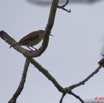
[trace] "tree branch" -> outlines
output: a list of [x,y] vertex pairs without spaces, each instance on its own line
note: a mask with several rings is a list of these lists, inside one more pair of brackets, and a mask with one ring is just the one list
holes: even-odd
[[62,9],[70,13],[71,11],[71,9],[67,10],[66,8],[65,10],[65,6],[69,3],[69,0],[66,0],[66,3],[64,5],[60,6],[57,7],[60,9]]
[[[72,95],[78,99],[83,103],[85,102],[78,96],[72,92],[72,88],[73,89],[79,86],[83,85],[101,69],[104,65],[104,60],[100,62],[99,61],[100,66],[86,78],[82,81],[69,87],[65,88],[62,87],[49,72],[44,68],[37,62],[33,59],[31,59],[33,57],[37,57],[41,55],[46,49],[48,45],[49,39],[49,34],[50,34],[53,27],[56,14],[57,8],[60,8],[67,11],[69,10],[65,9],[65,6],[68,4],[69,0],[67,0],[65,4],[61,6],[58,6],[58,4],[59,0],[53,0],[50,11],[48,22],[46,26],[44,34],[45,34],[45,36],[43,40],[42,46],[39,49],[39,50],[32,52],[34,51],[30,51],[25,49],[18,45],[13,48],[15,49],[22,54],[27,58],[30,58],[28,59],[26,59],[26,61],[23,73],[20,84],[19,85],[16,92],[15,92],[13,96],[9,102],[10,103],[16,103],[16,100],[17,98],[20,94],[24,87],[25,82],[28,68],[30,62],[43,74],[50,80],[59,91],[63,93],[63,94],[60,100],[60,103],[62,103],[62,101],[64,97],[67,93]],[[12,38],[5,32],[4,31],[0,31],[0,37],[9,44],[11,45],[15,43],[17,42]]]
[[[82,81],[78,83],[73,85],[66,88],[61,87],[59,83],[53,78],[49,72],[42,67],[42,66],[32,59],[31,58],[31,63],[34,64],[35,67],[37,67],[37,69],[45,75],[55,86],[59,91],[63,93],[67,93],[71,92],[71,90],[79,86],[83,85],[92,77],[97,73],[98,73],[98,72],[104,65],[104,58],[100,60],[99,63],[100,66],[86,78]],[[10,36],[2,31],[0,33],[0,37],[6,41],[7,43],[11,43],[11,40],[13,40]],[[29,51],[24,49],[19,46],[19,48],[17,45],[16,50],[20,50],[22,52],[28,53],[26,54],[31,53]],[[23,54],[25,57],[26,55],[25,53],[25,55]],[[12,102],[10,103],[14,103],[16,102]]]
[[77,95],[71,91],[71,92],[68,93],[72,95],[80,101],[80,102],[85,103],[81,98],[81,97]]
[[65,98],[66,93],[63,93],[59,103],[62,103],[64,96]]
[[60,85],[50,73],[44,68],[36,61],[33,59],[31,59],[30,62],[43,74],[49,79],[60,92],[63,92],[65,90],[61,87],[63,86],[60,86]]
[[69,88],[72,90],[73,89],[79,86],[83,85],[92,77],[99,72],[99,70],[104,66],[100,65],[98,68],[87,77],[85,79],[78,83],[68,87]]
[[[45,36],[43,40],[43,42],[40,48],[36,51],[30,51],[25,49],[18,45],[14,47],[12,47],[21,53],[27,58],[37,57],[41,55],[42,55],[42,54],[46,49],[48,45],[49,40],[49,36],[52,28],[54,24],[56,13],[57,7],[59,0],[53,0],[52,3],[49,16],[48,22],[46,26],[44,34]],[[9,44],[11,45],[17,42],[6,33],[7,32],[1,31],[0,33],[0,37],[4,40]]]
[[29,59],[26,59],[23,72],[21,80],[19,85],[16,91],[13,96],[8,103],[16,103],[16,101],[18,97],[22,91],[24,87],[25,81],[26,83],[26,78],[29,65],[30,61]]

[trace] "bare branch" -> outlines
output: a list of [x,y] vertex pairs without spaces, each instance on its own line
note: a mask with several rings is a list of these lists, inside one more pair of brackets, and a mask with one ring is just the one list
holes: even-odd
[[[48,22],[45,29],[45,36],[43,40],[42,46],[39,48],[40,49],[34,52],[31,52],[25,49],[24,49],[18,45],[14,47],[14,48],[22,54],[27,58],[30,58],[30,59],[26,59],[26,60],[25,64],[24,69],[21,80],[16,92],[15,92],[13,96],[9,102],[10,103],[16,103],[16,100],[22,91],[23,90],[26,79],[27,71],[28,71],[28,67],[30,62],[43,74],[50,80],[59,91],[63,93],[61,99],[60,98],[60,103],[62,103],[63,98],[64,98],[67,93],[72,95],[78,99],[83,103],[85,102],[77,95],[72,92],[72,88],[73,89],[79,86],[83,85],[92,77],[97,73],[98,73],[100,69],[104,66],[104,58],[103,60],[99,62],[100,66],[86,78],[82,81],[67,88],[63,88],[55,79],[50,73],[37,62],[33,59],[32,60],[31,57],[36,57],[41,55],[46,49],[48,45],[49,39],[49,35],[54,24],[55,17],[57,8],[63,9],[64,10],[68,12],[71,12],[71,10],[64,9],[66,8],[64,7],[68,4],[69,0],[67,0],[65,4],[61,6],[58,6],[58,4],[59,0],[53,0],[51,8],[49,17]],[[7,34],[6,32],[2,31],[0,33],[0,37],[9,44],[10,44],[10,45],[15,43],[16,41]]]
[[43,74],[52,82],[59,91],[63,93],[64,91],[64,87],[63,89],[61,85],[60,87],[60,85],[50,73],[44,68],[36,61],[33,59],[30,60],[33,65]]
[[[42,75],[43,73],[55,86],[60,92],[64,93],[68,93],[73,89],[79,86],[83,85],[92,77],[101,69],[102,66],[103,68],[104,60],[103,58],[100,62],[99,61],[100,66],[86,78],[82,81],[67,88],[65,88],[61,87],[59,83],[53,78],[55,77],[51,77],[53,76],[39,64],[35,61],[32,59],[31,58],[31,62],[41,73],[42,71]],[[0,33],[0,37],[6,41],[7,43],[11,44],[12,39],[13,40],[8,34],[3,32],[2,30]],[[26,50],[20,47],[15,47],[16,49],[22,51],[21,54],[23,51],[27,53],[27,54],[31,52],[26,51]],[[25,54],[26,55],[22,54],[26,57],[28,56]],[[10,103],[14,103],[16,102],[12,102]]]
[[61,6],[64,7],[69,3],[69,0],[66,0],[66,3],[63,5]]
[[58,7],[59,9],[63,9],[63,10],[68,12],[69,14],[71,11],[71,9],[67,10],[67,9],[62,7]]
[[104,68],[104,58],[102,58],[98,63],[98,64],[103,66]]
[[85,103],[81,98],[81,97],[72,92],[70,92],[68,93],[72,95],[83,103]]
[[[50,80],[53,82],[54,85],[56,85],[56,86],[59,89],[59,91],[64,91],[62,90],[63,88],[59,85],[59,83],[51,76],[51,74],[50,75],[48,71],[43,68],[39,63],[36,62],[34,59],[31,59],[31,62],[34,66],[37,67],[38,70],[41,71]],[[7,43],[11,44],[12,38],[6,33],[3,34],[3,35],[1,35],[1,38],[4,39]],[[19,52],[24,53],[23,55],[26,57],[26,58],[29,52],[25,50],[26,50],[19,46],[17,47],[16,45],[15,48],[16,48],[16,50],[18,50]],[[27,54],[24,53],[24,52],[26,52]],[[1,32],[0,33],[1,34]],[[23,52],[23,51],[25,51]],[[14,41],[15,42],[15,41]],[[24,55],[25,54],[25,55]]]
[[99,72],[99,70],[104,66],[101,65],[93,72],[86,78],[80,82],[69,87],[71,90],[79,86],[83,85],[92,77],[97,73]]
[[[11,36],[2,30],[1,32],[0,30],[0,37],[6,42],[10,45],[17,43],[16,42]],[[30,56],[30,51],[21,47],[21,46],[18,45],[13,48],[15,49],[22,54],[27,58],[31,57]]]
[[[59,0],[53,0],[50,11],[48,22],[46,26],[44,34],[45,36],[43,40],[42,46],[36,51],[31,51],[24,49],[20,46],[18,45],[12,48],[14,48],[15,49],[24,55],[26,58],[37,57],[41,55],[42,55],[42,54],[46,49],[48,47],[49,37],[52,27],[53,27],[55,18],[57,7]],[[0,35],[1,33],[0,37],[4,40],[9,44],[11,45],[17,42],[12,38],[5,32],[1,31]]]
[[66,94],[67,93],[63,93],[59,103],[62,103],[63,99]]
[[67,10],[65,7],[69,2],[69,0],[66,0],[66,3],[64,5],[60,6],[58,4],[58,8],[61,9],[62,9],[70,13],[71,11],[71,9]]
[[25,81],[26,83],[26,78],[29,65],[30,61],[29,59],[26,59],[23,72],[21,80],[19,85],[16,91],[13,96],[8,103],[16,103],[16,101],[18,97],[22,91],[24,87]]

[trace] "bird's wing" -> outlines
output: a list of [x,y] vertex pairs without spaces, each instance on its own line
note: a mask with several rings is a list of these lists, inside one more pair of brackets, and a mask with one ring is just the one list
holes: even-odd
[[28,35],[24,37],[17,43],[21,45],[22,44],[23,45],[28,44],[28,43],[33,41],[37,39],[39,36],[40,35],[29,35],[29,38],[28,36]]

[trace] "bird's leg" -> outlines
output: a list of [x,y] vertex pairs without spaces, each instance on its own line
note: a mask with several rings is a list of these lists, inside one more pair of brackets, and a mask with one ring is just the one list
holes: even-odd
[[32,51],[33,51],[28,45],[27,47]]
[[37,51],[37,49],[35,47],[31,46],[31,47]]
[[[35,51],[33,50],[34,49],[37,51],[37,49],[35,47],[31,46],[32,47],[30,48],[30,46],[26,46],[32,51]],[[34,48],[32,49],[31,48]]]

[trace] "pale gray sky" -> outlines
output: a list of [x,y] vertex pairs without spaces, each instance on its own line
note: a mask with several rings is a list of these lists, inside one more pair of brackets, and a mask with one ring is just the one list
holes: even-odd
[[[33,4],[37,4],[43,6],[41,5],[46,6],[47,6],[51,4],[52,0],[26,0],[29,2]],[[84,3],[89,3],[87,4],[93,3],[91,4],[97,3],[102,1],[104,0],[69,0],[70,4],[75,3],[81,3],[79,4]],[[59,3],[63,4],[68,0],[59,0]]]
[[[52,74],[61,85],[65,87],[73,84],[78,82],[82,80],[98,67],[97,63],[101,58],[101,52],[103,47],[104,39],[104,13],[103,15],[104,9],[104,0],[90,5],[85,3],[79,4],[71,4],[66,7],[67,9],[71,9],[72,13],[68,13],[62,10],[57,10],[57,13],[54,26],[51,34],[55,36],[50,38],[49,45],[47,49],[41,57],[36,58],[37,61]],[[44,29],[47,23],[50,7],[51,6],[44,6],[34,5],[24,0],[13,0],[9,1],[5,0],[0,0],[0,29],[5,31],[17,41],[25,35],[34,30]],[[25,60],[25,58],[19,53],[12,48],[10,50],[8,44],[6,44],[1,38],[0,43],[0,51],[1,49],[0,58],[1,56],[0,63],[0,99],[0,103],[7,103],[17,88],[20,80]],[[32,103],[36,102],[41,103],[59,103],[61,95],[50,81],[42,74],[35,68],[31,65],[30,65],[28,73],[27,79],[24,90],[19,97],[17,101],[19,103]],[[104,88],[104,71],[103,69],[89,81],[85,85],[78,88],[74,89],[74,92],[82,97],[82,99],[87,101],[90,100],[95,100],[95,97],[104,97],[103,86]],[[78,100],[71,96],[67,95],[64,99],[63,103],[75,103],[79,103]]]

